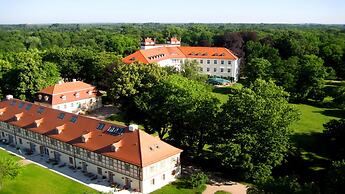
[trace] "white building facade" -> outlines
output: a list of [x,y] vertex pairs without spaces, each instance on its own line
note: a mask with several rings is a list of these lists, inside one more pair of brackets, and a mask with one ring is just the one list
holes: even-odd
[[[182,151],[167,144],[155,138],[136,128],[134,124],[134,129],[125,128],[122,134],[114,135],[109,135],[106,130],[100,131],[96,129],[94,138],[99,138],[97,134],[103,134],[104,144],[99,147],[104,147],[109,139],[115,139],[123,143],[114,150],[104,151],[104,155],[98,148],[94,151],[88,148],[93,146],[92,137],[88,140],[81,142],[70,141],[66,142],[61,139],[70,138],[69,135],[59,138],[71,130],[75,133],[83,134],[81,127],[68,127],[70,119],[66,120],[65,128],[59,128],[61,125],[50,130],[55,118],[51,118],[52,114],[56,113],[60,115],[61,111],[45,108],[44,111],[50,113],[37,113],[44,115],[40,120],[32,116],[38,111],[42,110],[41,106],[34,105],[23,101],[15,100],[19,103],[15,105],[10,105],[11,101],[0,102],[0,137],[1,141],[21,149],[25,152],[32,154],[39,154],[60,164],[66,164],[87,173],[91,173],[102,179],[106,178],[109,183],[117,183],[125,188],[144,193],[149,193],[173,181],[179,176],[181,171],[180,162],[180,154]],[[78,119],[77,123],[89,121],[91,127],[95,122],[104,124],[104,130],[109,126],[114,128],[113,124],[108,123],[94,119],[72,114],[64,113],[66,117],[74,117]],[[138,144],[140,150],[138,153],[134,152],[132,158],[127,158],[121,159],[115,156],[117,151],[122,158],[121,151],[125,152],[130,151],[133,144]],[[45,121],[49,117],[49,123],[46,128]],[[157,151],[153,150],[151,144],[156,146]],[[94,141],[103,143],[102,138]],[[134,161],[137,157],[141,157],[138,162]],[[24,104],[22,108],[17,107]],[[59,130],[63,132],[55,132]]]
[[206,74],[210,76],[223,77],[235,82],[238,81],[239,75],[240,60],[229,50],[223,47],[197,47],[181,46],[180,40],[173,38],[165,44],[155,44],[154,39],[146,38],[142,45],[142,49],[124,58],[123,61],[125,63],[142,62],[140,63],[156,63],[163,67],[172,66],[179,70],[181,68],[181,64],[188,60],[194,60],[199,63],[200,69],[200,73]]

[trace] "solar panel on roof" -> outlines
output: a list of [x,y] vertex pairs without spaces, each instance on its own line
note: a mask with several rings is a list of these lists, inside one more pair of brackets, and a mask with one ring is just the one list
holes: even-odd
[[124,128],[122,128],[115,126],[110,126],[108,130],[106,131],[109,133],[113,135],[119,135],[123,133],[124,132]]

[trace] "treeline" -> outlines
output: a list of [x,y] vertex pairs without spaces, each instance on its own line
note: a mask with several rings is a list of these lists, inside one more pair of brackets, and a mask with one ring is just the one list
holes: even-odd
[[[0,58],[16,66],[7,55],[15,55],[12,53],[24,52],[34,49],[46,54],[42,57],[43,61],[55,63],[63,78],[78,78],[99,85],[101,80],[88,71],[84,67],[100,70],[97,64],[92,64],[91,58],[97,55],[108,56],[113,55],[121,58],[139,49],[141,38],[146,37],[154,37],[158,43],[164,43],[168,37],[176,36],[182,38],[183,45],[200,46],[221,46],[231,49],[237,56],[241,57],[241,76],[245,78],[245,84],[249,84],[258,78],[265,80],[273,80],[277,85],[281,86],[290,93],[290,100],[303,101],[310,99],[321,100],[326,96],[323,91],[324,79],[345,79],[345,33],[344,26],[331,25],[327,26],[321,25],[279,25],[257,24],[165,24],[148,23],[150,24],[82,24],[72,24],[32,25],[0,26]],[[340,90],[335,97],[342,93]]]
[[[294,149],[291,139],[291,124],[298,119],[299,113],[289,102],[321,101],[329,94],[324,87],[326,79],[344,80],[345,76],[345,26],[293,25],[196,24],[151,24],[83,25],[64,25],[56,24],[44,26],[33,26],[29,25],[0,27],[0,98],[9,93],[18,98],[32,100],[35,93],[42,88],[57,82],[61,78],[70,80],[76,78],[96,85],[107,92],[108,101],[118,106],[126,123],[135,122],[143,125],[146,131],[184,149],[186,155],[196,160],[209,162],[233,176],[257,184],[256,193],[306,193],[336,193],[344,183],[342,176],[344,168],[343,156],[335,155],[343,152],[343,121],[334,122],[326,125],[325,140],[332,150],[336,151],[331,159],[335,161],[329,169],[329,176],[337,176],[337,182],[324,178],[325,185],[319,185],[312,182],[302,183],[299,179],[289,176],[273,176],[273,171],[284,163]],[[222,105],[211,91],[211,87],[205,84],[205,76],[198,75],[196,63],[190,62],[184,64],[181,73],[169,68],[161,68],[154,64],[123,64],[120,58],[139,49],[141,37],[155,37],[158,42],[165,42],[166,38],[173,36],[181,37],[183,44],[195,46],[223,46],[230,49],[241,58],[241,82],[244,87],[232,88],[228,94],[229,100]],[[332,93],[335,105],[345,108],[345,85]]]

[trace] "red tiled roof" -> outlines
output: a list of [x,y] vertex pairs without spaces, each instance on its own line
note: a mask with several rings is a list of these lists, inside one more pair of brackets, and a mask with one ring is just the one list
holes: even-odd
[[[149,63],[158,62],[166,59],[177,58],[198,58],[221,59],[234,60],[238,59],[231,51],[223,47],[191,47],[187,46],[175,47],[168,47],[162,46],[164,47],[160,47],[143,50],[139,50],[132,54],[122,59],[123,62],[128,64],[134,62]],[[163,58],[159,56],[164,55]]]
[[[0,101],[0,108],[1,112],[0,117],[0,121],[1,121],[41,134],[46,135],[54,139],[100,154],[136,165],[143,167],[182,152],[183,151],[170,145],[148,134],[141,130],[129,131],[127,126],[121,126],[89,117],[77,115],[46,107],[15,99],[12,100]],[[112,126],[124,128],[123,135],[113,135],[106,131]],[[102,123],[105,125],[102,130],[97,130],[98,123]],[[115,142],[120,147],[115,151],[111,148]],[[75,123],[70,121],[72,117],[78,117]],[[59,119],[58,117],[61,113],[65,113],[63,119]],[[82,136],[87,139],[86,143],[82,141]],[[23,107],[19,108],[19,103],[24,103]],[[39,109],[43,109],[43,113],[38,113]],[[15,119],[16,115],[20,115],[19,119]],[[27,105],[32,106],[27,111]],[[10,104],[16,102],[14,105]]]
[[[47,94],[52,95],[52,105],[71,102],[89,98],[96,97],[98,94],[96,87],[81,81],[75,81],[71,82],[66,82],[53,85],[43,89],[39,92],[37,93],[43,94]],[[65,96],[65,101],[64,99]]]

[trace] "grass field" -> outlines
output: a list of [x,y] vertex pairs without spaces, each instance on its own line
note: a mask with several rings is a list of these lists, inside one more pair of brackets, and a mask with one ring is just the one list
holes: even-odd
[[206,186],[205,185],[199,188],[189,189],[181,187],[181,181],[179,180],[176,181],[170,184],[165,186],[160,189],[153,192],[150,194],[195,194],[202,193],[206,188]]
[[292,130],[293,129],[295,133],[318,133],[323,131],[323,124],[333,119],[336,119],[345,118],[345,111],[333,108],[326,108],[320,107],[304,104],[294,104],[301,114],[301,117],[299,121],[292,125]]
[[[64,177],[49,170],[34,164],[29,164],[22,167],[21,173],[13,180],[5,180],[3,187],[0,191],[0,194],[18,194],[22,193],[29,194],[80,194],[98,193],[98,192],[88,187],[78,183],[74,181]],[[8,157],[13,158],[16,160],[21,160],[18,157],[11,155],[5,151],[0,150],[0,157]]]

